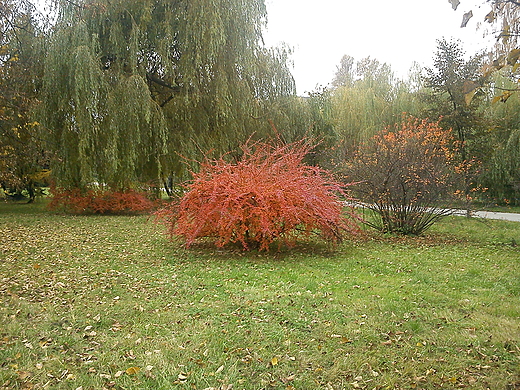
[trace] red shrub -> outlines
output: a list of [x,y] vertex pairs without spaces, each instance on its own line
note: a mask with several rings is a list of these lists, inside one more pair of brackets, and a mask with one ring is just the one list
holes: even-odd
[[150,212],[154,208],[155,204],[142,193],[139,193],[133,190],[119,191],[113,191],[97,189],[92,189],[82,190],[78,188],[68,190],[52,188],[53,198],[48,207],[53,210],[62,209],[68,212],[75,214],[129,214]]
[[217,246],[221,247],[229,243],[241,243],[246,250],[252,245],[259,246],[260,250],[268,250],[271,243],[278,238],[283,238],[288,243],[292,243],[298,234],[303,231],[307,235],[314,231],[319,232],[324,239],[336,243],[340,241],[344,232],[354,232],[358,226],[351,220],[346,218],[343,213],[344,206],[338,195],[344,193],[343,186],[333,179],[329,173],[319,168],[305,165],[302,160],[312,148],[309,143],[300,142],[293,144],[275,147],[265,143],[246,144],[242,148],[243,155],[237,163],[230,163],[223,158],[202,162],[199,173],[193,173],[193,181],[187,187],[187,191],[176,206],[161,210],[158,214],[167,220],[170,237],[182,237],[188,247],[197,239],[203,237],[213,237]]

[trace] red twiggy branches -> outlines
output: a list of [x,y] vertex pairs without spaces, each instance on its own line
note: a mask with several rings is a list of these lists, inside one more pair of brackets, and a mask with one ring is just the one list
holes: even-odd
[[187,191],[176,206],[163,210],[159,214],[166,218],[169,224],[169,234],[173,237],[182,237],[188,247],[201,237],[213,237],[217,246],[221,247],[230,243],[240,243],[245,250],[256,246],[261,250],[268,250],[271,243],[281,237],[286,243],[292,243],[301,232],[308,234],[315,231],[325,239],[334,243],[340,242],[345,232],[354,232],[358,226],[343,213],[344,206],[340,196],[345,194],[344,186],[333,179],[329,173],[322,169],[304,164],[304,158],[313,146],[307,142],[299,142],[287,145],[275,146],[262,142],[245,144],[242,148],[242,156],[238,162],[232,163],[222,158],[215,160],[207,160],[202,163],[199,172],[193,174],[193,180],[187,187]]

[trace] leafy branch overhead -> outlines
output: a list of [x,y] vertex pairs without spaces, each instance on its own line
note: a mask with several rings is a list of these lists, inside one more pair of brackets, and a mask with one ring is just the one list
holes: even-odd
[[[520,37],[520,2],[513,0],[486,0],[490,7],[490,10],[482,20],[493,27],[492,34],[496,37],[495,48],[493,55],[493,59],[483,68],[483,73],[485,78],[495,72],[502,70],[504,74],[509,74],[512,80],[516,80],[518,76],[520,50],[518,38]],[[519,90],[518,84],[517,85],[505,88],[495,86],[495,96],[492,102],[506,102],[512,94]],[[474,16],[471,9],[463,15],[461,27],[466,27],[469,21]],[[471,101],[475,88],[469,88],[466,97],[467,101]],[[452,7],[455,11],[460,3],[459,0],[447,0],[452,4]]]

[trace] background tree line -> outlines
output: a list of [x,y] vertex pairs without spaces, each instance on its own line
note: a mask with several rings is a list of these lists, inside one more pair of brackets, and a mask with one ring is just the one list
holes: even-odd
[[465,162],[465,179],[460,189],[468,199],[514,203],[520,201],[520,161],[519,102],[517,93],[518,64],[516,27],[511,21],[520,8],[512,1],[504,7],[493,1],[493,23],[502,23],[502,37],[493,54],[467,56],[459,42],[439,39],[432,69],[412,68],[407,79],[397,79],[390,66],[373,58],[355,59],[347,55],[343,57],[329,86],[315,90],[306,97],[297,97],[290,69],[290,50],[284,47],[269,48],[263,44],[262,35],[267,16],[264,0],[84,0],[51,2],[52,10],[45,18],[28,0],[2,0],[0,4],[0,66],[2,89],[0,100],[0,184],[7,194],[34,197],[38,186],[48,185],[49,173],[57,188],[86,190],[95,183],[113,190],[164,188],[169,194],[208,153],[236,158],[240,145],[250,138],[259,139],[278,137],[288,143],[307,137],[318,139],[320,144],[308,158],[310,163],[333,169],[351,157],[359,145],[367,142],[379,131],[400,121],[403,113],[438,122],[444,129],[452,128],[460,145],[457,158]]

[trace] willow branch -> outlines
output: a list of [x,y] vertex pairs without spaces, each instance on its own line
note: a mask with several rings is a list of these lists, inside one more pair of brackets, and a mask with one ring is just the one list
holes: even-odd
[[146,76],[148,80],[166,88],[167,88],[176,92],[180,92],[181,91],[181,87],[172,85],[157,77],[150,73],[146,73],[148,74]]

